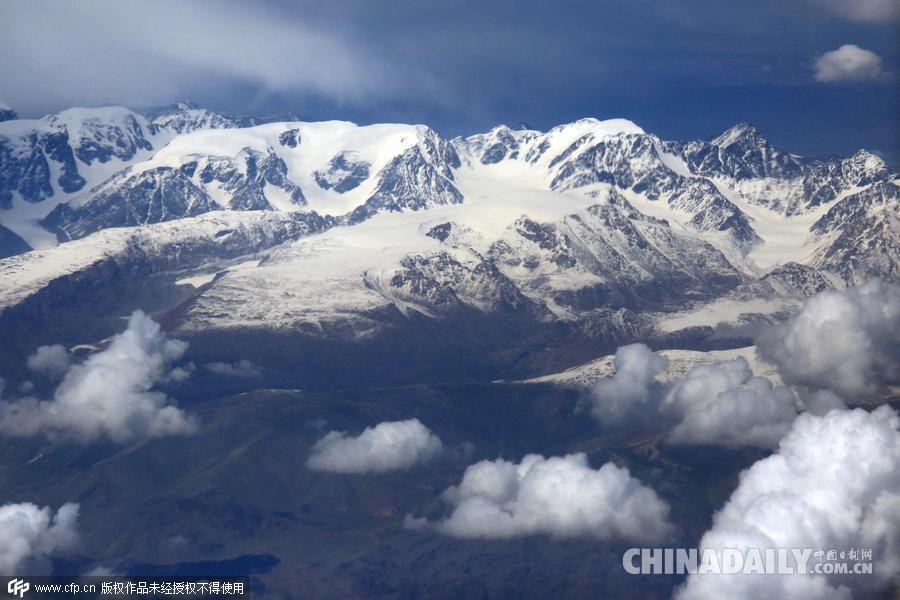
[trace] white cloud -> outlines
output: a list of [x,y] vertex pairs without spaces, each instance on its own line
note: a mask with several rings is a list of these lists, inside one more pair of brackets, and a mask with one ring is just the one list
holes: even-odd
[[663,384],[655,379],[666,367],[666,359],[640,344],[618,348],[615,359],[616,372],[612,376],[597,383],[591,392],[593,414],[604,427],[632,426],[651,424],[656,428],[670,428],[665,440],[671,444],[714,444],[737,446],[773,447],[788,429],[797,413],[793,391],[784,386],[775,386],[768,379],[754,376],[747,361],[741,356],[733,360],[695,367],[682,379]]
[[248,360],[241,360],[233,363],[215,362],[206,364],[205,368],[209,371],[216,374],[235,377],[255,377],[261,374],[260,369],[252,362]]
[[689,372],[684,380],[677,382],[665,399],[664,410],[673,411],[679,415],[679,421],[666,438],[671,444],[717,444],[733,446],[756,446],[765,448],[774,447],[787,431],[797,414],[793,392],[785,386],[775,386],[766,378],[754,376],[747,361],[742,356],[733,360],[697,367]]
[[166,104],[178,98],[242,82],[265,93],[274,91],[313,94],[339,100],[360,100],[392,88],[384,82],[384,68],[348,36],[279,14],[276,9],[226,2],[184,2],[160,0],[135,6],[109,0],[64,1],[46,0],[40,3],[9,3],[3,7],[4,34],[0,39],[0,75],[9,102],[18,107],[46,106],[46,102],[100,104],[113,102],[139,106]]
[[28,559],[40,559],[71,548],[77,540],[78,504],[65,504],[54,515],[49,507],[40,508],[30,503],[0,505],[0,575],[19,575],[18,570]]
[[852,411],[833,411],[824,416],[800,415],[774,455],[759,461],[741,475],[739,485],[726,504],[714,517],[712,528],[702,538],[700,547],[720,549],[806,548],[843,550],[869,548],[873,549],[874,575],[829,580],[820,575],[737,575],[691,576],[677,597],[681,600],[729,598],[850,598],[849,588],[883,583],[900,572],[900,445],[900,419],[891,408],[884,406],[870,413],[858,408]]
[[802,403],[806,411],[815,415],[822,416],[833,410],[846,410],[847,406],[841,397],[829,390],[816,390],[802,395]]
[[821,82],[828,83],[848,81],[869,81],[883,78],[882,61],[880,56],[875,53],[852,44],[846,44],[835,50],[823,53],[815,62],[815,80]]
[[819,5],[839,16],[852,21],[868,23],[886,23],[900,18],[900,5],[894,0],[813,0]]
[[61,345],[57,344],[48,346],[40,346],[27,360],[28,369],[52,378],[62,377],[68,370],[71,364],[71,357],[67,349]]
[[798,315],[763,333],[756,341],[760,357],[776,365],[785,383],[831,390],[849,401],[877,395],[887,383],[897,382],[900,377],[900,287],[873,281],[864,286],[840,291],[824,291],[809,299]]
[[90,356],[82,363],[71,366],[56,390],[52,401],[28,397],[0,404],[0,431],[10,435],[28,436],[38,434],[76,438],[85,441],[106,437],[119,442],[125,442],[136,438],[191,433],[197,426],[184,412],[172,404],[165,393],[152,390],[156,384],[168,378],[171,363],[181,357],[188,347],[185,342],[169,339],[157,323],[140,311],[136,311],[131,317],[124,332],[115,336],[107,348]]
[[434,522],[407,517],[406,526],[416,528],[429,527],[448,535],[464,538],[508,538],[540,534],[562,537],[579,537],[590,536],[602,539],[612,538],[645,541],[660,541],[672,532],[668,522],[669,506],[650,489],[631,476],[628,470],[609,463],[596,470],[591,468],[584,453],[547,458],[537,455],[528,455],[518,464],[502,460],[482,461],[468,467],[460,484],[445,491],[443,498],[454,508],[446,519]]
[[645,414],[648,408],[652,411],[657,407],[662,388],[655,378],[668,367],[668,359],[654,352],[644,344],[633,344],[617,348],[614,360],[616,371],[612,377],[599,381],[593,389],[593,398],[592,411],[595,417],[602,422],[617,423],[629,422]]
[[344,432],[331,431],[316,443],[307,462],[308,469],[341,473],[359,473],[382,472],[408,469],[418,464],[430,461],[442,452],[443,447],[440,439],[417,419],[404,420],[406,421],[384,422],[374,427],[367,428],[358,436],[351,436]]

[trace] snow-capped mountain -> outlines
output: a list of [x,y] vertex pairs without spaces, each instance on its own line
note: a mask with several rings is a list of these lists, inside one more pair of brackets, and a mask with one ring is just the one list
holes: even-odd
[[255,125],[255,119],[244,117],[225,116],[186,101],[182,101],[173,106],[147,112],[146,115],[154,129],[182,134],[203,129],[220,129],[244,127]]
[[265,189],[270,186],[269,197],[277,193],[288,207],[305,205],[305,200],[299,187],[286,177],[286,166],[280,158],[270,151],[265,153],[245,147],[234,156],[218,156],[200,155],[176,168],[168,165],[154,166],[151,161],[126,169],[95,188],[77,201],[60,204],[40,222],[44,228],[55,233],[60,241],[80,238],[102,229],[163,222],[197,215],[219,209],[242,210],[274,210],[275,199],[269,200]]
[[847,283],[860,284],[874,277],[879,277],[894,281],[900,278],[900,219],[900,188],[897,181],[882,180],[867,186],[861,190],[848,195],[841,201],[835,204],[810,227],[815,240],[827,240],[817,250],[809,264],[819,269],[839,275]]
[[148,159],[177,135],[209,127],[236,127],[242,122],[182,103],[174,108],[162,110],[146,115],[123,107],[77,108],[46,116],[40,119],[0,119],[0,210],[4,211],[0,222],[10,227],[33,246],[45,246],[53,243],[46,230],[36,224],[60,203],[81,195],[130,166]]
[[0,280],[15,283],[0,290],[0,310],[14,306],[40,303],[45,307],[55,301],[72,302],[65,293],[78,293],[84,285],[96,291],[101,282],[109,290],[133,285],[143,277],[153,273],[168,272],[177,273],[210,263],[225,264],[235,257],[252,257],[259,252],[310,234],[326,230],[334,224],[334,219],[311,212],[293,213],[256,211],[243,213],[217,211],[194,218],[187,218],[160,224],[152,228],[110,228],[81,240],[76,240],[55,248],[36,250],[0,261]]
[[695,141],[682,144],[669,144],[675,151],[684,158],[691,172],[701,175],[726,178],[736,181],[752,179],[792,179],[803,175],[803,160],[799,157],[772,147],[756,128],[747,123],[741,123],[729,129],[709,141]]
[[18,118],[18,116],[14,109],[8,105],[0,101],[0,122],[16,119]]
[[824,287],[854,284],[872,277],[898,279],[898,184],[883,161],[864,150],[847,159],[809,160],[775,148],[752,126],[741,124],[708,141],[665,141],[626,120],[584,119],[543,132],[498,127],[486,133],[450,140],[422,125],[280,122],[253,125],[252,120],[222,116],[186,103],[172,108],[141,113],[124,108],[76,109],[37,119],[0,122],[0,256],[23,253],[0,262],[0,297],[7,315],[52,301],[60,290],[97,289],[97,277],[130,279],[148,273],[190,283],[204,282],[176,312],[182,331],[239,328],[302,331],[312,335],[372,336],[415,314],[438,320],[471,314],[496,315],[536,324],[565,323],[588,336],[626,337],[650,330],[640,314],[652,310],[662,334],[755,312],[777,312]]

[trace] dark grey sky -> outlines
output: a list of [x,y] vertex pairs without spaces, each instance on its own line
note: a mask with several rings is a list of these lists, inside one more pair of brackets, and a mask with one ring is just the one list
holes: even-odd
[[496,124],[524,122],[540,130],[585,116],[630,118],[646,129],[670,138],[703,138],[742,120],[754,123],[776,144],[807,155],[846,154],[862,146],[886,154],[895,165],[900,157],[900,20],[897,0],[626,0],[560,1],[362,0],[234,2],[225,1],[132,3],[128,2],[41,0],[0,4],[0,98],[30,117],[74,105],[124,104],[134,106],[162,105],[186,98],[219,110],[246,113],[293,112],[305,119],[426,122],[448,135],[484,130]]

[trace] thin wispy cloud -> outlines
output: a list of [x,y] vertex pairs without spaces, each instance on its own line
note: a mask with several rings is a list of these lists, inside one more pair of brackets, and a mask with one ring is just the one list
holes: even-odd
[[212,362],[204,365],[204,368],[211,373],[218,375],[230,377],[257,377],[261,375],[261,371],[259,367],[251,361],[243,359],[232,363],[220,362]]
[[814,4],[823,8],[835,15],[855,22],[875,24],[889,23],[900,19],[900,5],[894,0],[813,0]]
[[91,105],[114,103],[141,106],[166,104],[193,92],[219,87],[222,94],[229,85],[242,83],[257,88],[259,93],[276,92],[317,95],[340,101],[352,101],[379,95],[384,86],[385,68],[346,36],[306,24],[301,17],[281,18],[277,12],[250,5],[225,2],[177,2],[168,0],[137,5],[101,0],[70,2],[50,0],[38,3],[8,3],[3,6],[0,16],[8,24],[0,41],[0,54],[8,58],[0,63],[0,78],[4,83],[4,100],[16,107],[42,105],[41,95]]

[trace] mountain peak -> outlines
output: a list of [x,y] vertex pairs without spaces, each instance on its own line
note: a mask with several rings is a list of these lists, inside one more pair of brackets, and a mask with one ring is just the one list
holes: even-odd
[[750,142],[756,144],[761,143],[767,143],[767,140],[761,135],[756,127],[748,122],[741,122],[726,130],[712,140],[714,145],[724,148],[740,142]]
[[887,166],[884,160],[877,155],[865,149],[860,149],[849,158],[846,162],[853,166],[859,173],[863,173],[872,176],[879,176],[887,174]]
[[615,118],[603,120],[592,117],[585,117],[570,123],[559,125],[551,129],[547,134],[557,134],[561,132],[567,132],[568,135],[575,131],[578,136],[582,135],[591,134],[598,138],[611,137],[622,135],[637,134],[645,134],[644,130],[630,120],[622,118]]
[[874,153],[866,149],[863,148],[856,151],[850,158],[850,160],[867,162],[880,163],[884,163],[883,159]]
[[18,117],[17,113],[13,109],[12,107],[0,101],[0,122],[17,119]]

